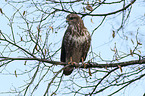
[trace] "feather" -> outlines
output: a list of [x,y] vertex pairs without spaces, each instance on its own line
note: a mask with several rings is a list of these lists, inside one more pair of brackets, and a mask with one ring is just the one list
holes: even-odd
[[[83,20],[76,14],[69,14],[67,17],[67,21],[69,25],[64,35],[62,43],[61,52],[61,62],[71,62],[69,61],[75,62],[77,63],[82,62],[82,57],[83,59],[84,60],[85,60],[87,56],[87,54],[89,50],[91,41],[91,37],[87,29],[84,25]],[[68,67],[64,68],[63,74],[68,75],[70,75],[72,72],[74,68],[72,67]],[[72,59],[72,60],[70,59],[71,57]]]

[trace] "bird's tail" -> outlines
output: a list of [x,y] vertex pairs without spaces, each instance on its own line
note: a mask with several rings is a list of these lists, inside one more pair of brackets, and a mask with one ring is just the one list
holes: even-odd
[[63,70],[63,74],[68,75],[70,75],[72,72],[74,68],[72,67],[67,67]]

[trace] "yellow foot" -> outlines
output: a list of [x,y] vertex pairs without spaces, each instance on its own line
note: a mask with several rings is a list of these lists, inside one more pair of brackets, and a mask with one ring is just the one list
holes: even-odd
[[76,62],[72,62],[72,57],[70,57],[70,62],[67,63],[70,64],[77,66],[77,63]]
[[86,67],[86,65],[88,64],[84,63],[84,60],[82,56],[82,67],[83,65],[85,69]]

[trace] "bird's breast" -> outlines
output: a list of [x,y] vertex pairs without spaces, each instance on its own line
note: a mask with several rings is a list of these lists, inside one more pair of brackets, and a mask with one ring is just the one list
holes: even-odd
[[74,35],[69,35],[69,40],[72,40],[73,44],[75,41],[75,43],[80,44],[84,43],[85,41],[89,39],[89,34],[85,34],[87,35],[75,36],[77,35],[72,36]]

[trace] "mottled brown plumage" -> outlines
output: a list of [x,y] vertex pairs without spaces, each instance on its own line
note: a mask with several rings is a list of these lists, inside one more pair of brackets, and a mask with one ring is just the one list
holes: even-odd
[[[88,51],[90,47],[91,39],[91,37],[88,31],[84,25],[83,20],[76,14],[69,14],[66,19],[67,19],[67,23],[68,21],[69,26],[68,26],[63,38],[61,50],[61,62],[69,62],[71,61],[70,57],[71,59],[72,57],[72,62],[76,62],[77,63],[82,62],[82,57],[84,61],[85,61]],[[63,74],[68,75],[70,75],[72,72],[74,68],[72,67],[68,67],[63,70]]]

